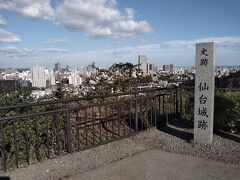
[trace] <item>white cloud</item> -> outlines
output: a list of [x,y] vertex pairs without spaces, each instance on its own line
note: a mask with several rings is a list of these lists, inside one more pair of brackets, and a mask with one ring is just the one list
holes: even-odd
[[4,43],[16,43],[21,42],[21,39],[17,36],[12,33],[0,28],[0,44],[1,42]]
[[27,57],[42,56],[48,54],[57,54],[68,53],[69,51],[68,49],[52,48],[38,49],[20,48],[12,46],[8,46],[6,47],[0,47],[0,56],[12,57],[16,58],[23,57]]
[[0,50],[0,55],[8,57],[20,57],[33,56],[37,54],[37,51],[34,49],[23,48],[19,48],[12,46],[8,46],[6,47],[1,47]]
[[7,23],[5,19],[3,18],[1,14],[0,15],[0,26],[6,25]]
[[87,33],[87,36],[98,39],[103,38],[111,38],[115,39],[131,37],[137,34],[141,34],[151,32],[152,30],[151,26],[145,21],[136,21],[134,18],[135,11],[131,8],[126,8],[122,11],[118,9],[116,0],[64,0],[56,5],[55,9],[52,8],[50,0],[0,0],[0,10],[2,9],[16,12],[30,18],[43,19],[48,19],[53,21],[54,23],[62,25],[67,29],[74,31],[83,32]]
[[116,49],[112,50],[113,55],[122,55],[131,53],[131,51],[129,50],[119,49]]
[[62,38],[64,39],[51,39],[46,42],[46,44],[52,44],[50,45],[55,44],[64,44],[69,42],[71,41],[67,38]]
[[134,10],[126,7],[125,12],[121,12],[117,7],[116,1],[110,0],[66,0],[56,8],[55,17],[56,22],[65,26],[66,28],[74,31],[87,32],[88,36],[95,38],[112,38],[116,39],[121,38],[130,37],[136,34],[146,33],[151,31],[151,26],[145,21],[134,21]]
[[10,46],[6,47],[1,47],[0,50],[0,54],[2,55],[13,54],[17,54],[18,52],[18,48]]
[[125,8],[125,9],[127,16],[128,19],[133,19],[134,17],[135,12],[134,9],[130,8]]
[[235,65],[239,64],[240,50],[240,36],[235,36],[231,37],[228,36],[224,37],[213,37],[197,39],[186,41],[187,40],[161,42],[153,44],[148,44],[139,46],[131,47],[124,47],[116,49],[103,49],[78,53],[73,54],[73,53],[66,54],[66,55],[62,57],[64,63],[64,58],[68,62],[74,64],[79,64],[79,59],[82,64],[86,65],[93,61],[100,65],[106,66],[107,67],[116,62],[131,62],[136,65],[137,61],[137,57],[139,54],[143,54],[147,55],[150,63],[154,63],[155,65],[160,66],[164,64],[168,64],[172,63],[178,66],[194,66],[195,60],[195,47],[196,43],[205,42],[215,42],[216,46],[216,61],[217,65]]
[[10,11],[14,11],[23,15],[27,17],[33,18],[44,19],[49,19],[53,18],[54,14],[54,12],[50,4],[50,0],[0,0],[0,9],[8,10]]
[[45,48],[47,49],[43,49],[42,52],[53,53],[67,53],[70,51],[67,49],[53,48]]
[[219,47],[231,47],[231,48],[235,47],[239,47],[240,45],[240,36],[224,36],[222,37],[211,37],[198,39],[186,41],[172,41],[164,42],[159,44],[160,47],[164,47],[181,48],[188,48],[195,47],[196,42],[197,43],[206,42],[213,42]]
[[[164,55],[167,60],[171,56],[174,61],[184,54],[187,56],[194,53],[195,52],[194,50],[196,43],[207,42],[214,42],[217,50],[224,52],[231,52],[238,53],[240,56],[240,36],[227,36],[223,37],[211,37],[192,40],[186,41],[187,40],[171,41],[162,42],[154,44],[148,44],[135,47],[127,47],[121,48],[117,50],[116,49],[112,50],[113,55],[118,56],[122,56],[126,55],[127,56],[133,54],[131,55],[144,54],[153,54],[157,56],[161,59]],[[182,59],[180,63],[184,63],[184,59]]]
[[73,67],[78,67],[82,65],[87,65],[92,62],[96,62],[98,65],[107,67],[116,62],[130,62],[137,65],[137,56],[140,54],[145,54],[148,58],[149,62],[154,64],[160,68],[163,64],[168,64],[172,63],[176,66],[194,66],[195,60],[195,44],[199,42],[205,42],[214,41],[216,45],[216,65],[239,65],[240,49],[240,36],[227,36],[225,37],[213,37],[190,40],[188,41],[184,40],[180,41],[169,41],[152,44],[147,44],[139,46],[125,47],[114,49],[116,48],[105,48],[92,51],[78,52],[71,52],[65,49],[52,48],[48,49],[26,49],[12,47],[0,48],[0,66],[5,67],[13,66],[22,67],[22,65],[29,66],[40,64],[47,67],[51,67],[55,61],[60,61],[61,63],[70,65]]

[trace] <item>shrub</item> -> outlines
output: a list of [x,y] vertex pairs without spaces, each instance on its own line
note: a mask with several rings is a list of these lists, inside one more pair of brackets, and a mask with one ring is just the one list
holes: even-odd
[[[225,93],[220,92],[216,92],[215,96],[214,109],[214,129],[226,131],[231,133],[240,134],[240,92],[223,92]],[[194,117],[194,97],[192,93],[191,95],[187,96],[186,97],[184,104],[185,108],[184,115],[184,119],[185,119],[192,125],[193,125]]]
[[231,92],[221,93],[217,92],[215,96],[215,100],[214,117],[214,128],[230,132],[239,134],[240,132],[240,92]]

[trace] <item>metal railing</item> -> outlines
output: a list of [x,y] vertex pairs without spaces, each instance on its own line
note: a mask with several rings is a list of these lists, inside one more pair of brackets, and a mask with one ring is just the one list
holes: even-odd
[[181,106],[179,99],[179,90],[175,88],[170,89],[157,89],[103,96],[88,97],[72,99],[67,99],[52,101],[18,105],[6,107],[0,107],[0,140],[1,144],[0,165],[1,172],[24,166],[65,154],[83,150],[94,147],[116,140],[133,135],[148,128],[164,125],[167,119],[177,118],[180,114]]

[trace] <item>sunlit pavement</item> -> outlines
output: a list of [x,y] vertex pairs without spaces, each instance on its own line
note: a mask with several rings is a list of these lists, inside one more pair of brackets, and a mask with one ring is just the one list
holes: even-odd
[[186,155],[171,153],[159,150],[150,150],[143,152],[99,168],[80,174],[68,178],[69,180],[86,179],[136,179],[141,180],[150,179],[154,180],[159,179],[195,179],[235,179],[239,179],[240,175],[240,165],[231,164],[227,164],[222,162]]

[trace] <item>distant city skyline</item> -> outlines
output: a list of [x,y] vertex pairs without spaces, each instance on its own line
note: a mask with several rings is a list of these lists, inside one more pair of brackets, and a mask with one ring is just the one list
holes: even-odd
[[130,62],[137,65],[138,59],[138,55],[146,55],[149,61],[158,67],[162,67],[165,64],[174,64],[174,66],[194,66],[195,60],[195,43],[202,42],[214,41],[216,45],[216,66],[240,65],[240,1],[236,0],[224,0],[220,1],[214,0],[209,1],[207,0],[198,1],[188,0],[172,0],[168,1],[158,0],[134,0],[130,1],[124,0],[31,0],[27,1],[23,0],[0,0],[0,68],[28,68],[32,66],[38,65],[46,67],[53,67],[56,62],[73,67],[85,66],[94,62],[99,66],[108,67],[116,62]]

